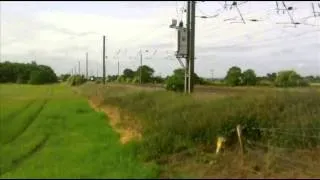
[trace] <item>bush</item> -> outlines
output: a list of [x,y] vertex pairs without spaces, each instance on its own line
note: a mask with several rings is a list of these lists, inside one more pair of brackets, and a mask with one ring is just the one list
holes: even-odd
[[139,83],[139,78],[138,77],[134,77],[132,80],[132,83],[135,84]]
[[174,76],[170,76],[166,81],[166,89],[168,90],[182,92],[184,89],[184,79],[176,75],[172,75]]
[[67,82],[68,78],[72,75],[68,74],[62,74],[60,77],[61,81],[65,82],[66,80]]
[[277,76],[275,81],[275,85],[279,87],[289,87],[304,86],[308,86],[308,82],[304,80],[303,79],[301,76],[294,71],[290,70],[285,70],[287,71],[280,71]]
[[268,80],[260,80],[258,83],[259,86],[273,86],[274,84],[272,81]]
[[121,83],[125,82],[125,77],[123,76],[118,76],[116,80],[116,82]]
[[86,78],[85,80],[84,76],[76,75],[74,76],[70,76],[68,79],[68,84],[72,86],[77,86],[82,84],[86,82]]
[[95,83],[98,84],[102,83],[102,80],[101,79],[97,79],[96,78]]
[[128,83],[132,82],[132,78],[127,77],[126,79],[125,77],[125,82]]

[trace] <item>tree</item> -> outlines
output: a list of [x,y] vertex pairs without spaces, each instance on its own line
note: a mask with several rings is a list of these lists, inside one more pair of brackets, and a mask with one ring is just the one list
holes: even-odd
[[247,70],[242,73],[242,84],[245,85],[256,85],[257,81],[257,78],[255,73],[254,70],[250,69]]
[[[174,75],[176,75],[176,76],[181,78],[184,79],[185,71],[183,68],[179,68],[174,70]],[[197,84],[204,84],[204,81],[194,72],[193,71],[194,83]]]
[[154,71],[151,67],[144,65],[143,66],[138,68],[136,72],[136,75],[134,75],[140,79],[140,68],[141,70],[141,82],[143,83],[147,83],[152,81],[152,78]]
[[[175,69],[173,75],[166,78],[165,83],[166,81],[166,89],[168,90],[179,91],[183,91],[184,89],[184,82],[185,70],[182,68],[178,68],[180,69]],[[194,81],[195,84],[202,84],[205,82],[195,73],[193,73]]]
[[84,76],[85,75],[72,75],[74,76],[70,76],[67,81],[67,83],[71,86],[77,86],[82,84],[86,82],[86,80]]
[[107,82],[113,82],[117,80],[118,76],[116,75],[108,75],[107,78]]
[[306,80],[311,83],[320,83],[320,76],[314,76],[310,75],[312,76],[306,76],[305,79]]
[[[27,64],[19,63],[11,63],[7,61],[3,63],[0,63],[0,82],[22,83],[26,83],[31,82],[36,84],[40,83],[44,84],[45,83],[52,83],[57,82],[57,77],[53,70],[48,66],[42,65],[37,65],[35,62]],[[42,77],[38,77],[40,73]],[[36,82],[34,81],[39,81],[40,82]]]
[[72,75],[68,74],[64,74],[60,75],[60,80],[64,82],[68,80],[67,79]]
[[30,78],[28,83],[31,84],[44,84],[44,73],[41,71],[32,71],[30,75]]
[[284,70],[286,71],[282,71],[278,72],[277,77],[275,82],[276,86],[281,87],[286,87],[303,86],[307,86],[308,84],[301,76],[294,71],[292,70]]
[[274,82],[277,76],[277,74],[275,73],[267,73],[267,79],[273,82]]
[[169,77],[166,81],[166,88],[167,90],[178,91],[182,92],[184,89],[184,79],[180,77],[177,75],[173,75]]
[[116,82],[121,83],[126,82],[126,77],[122,75],[120,76],[118,76],[116,80]]
[[153,83],[163,83],[164,81],[164,79],[160,76],[156,76],[152,78],[153,80],[152,79]]
[[128,69],[124,69],[123,73],[124,77],[129,78],[133,78],[135,74],[136,73],[132,70],[127,68]]
[[232,67],[228,70],[227,75],[225,78],[227,84],[233,86],[235,86],[240,85],[241,81],[241,69],[239,67],[235,66]]

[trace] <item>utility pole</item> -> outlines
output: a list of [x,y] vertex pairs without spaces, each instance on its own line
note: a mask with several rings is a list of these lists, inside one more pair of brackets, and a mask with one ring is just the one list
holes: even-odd
[[190,40],[191,28],[190,16],[191,8],[191,4],[189,0],[187,3],[187,34],[187,54],[185,70],[185,92],[188,92],[189,94],[190,85],[189,81],[190,77],[190,70],[189,72],[190,66],[189,68],[190,60],[190,50],[191,44]]
[[120,73],[119,70],[120,66],[119,68],[119,57],[118,60],[118,65],[117,63],[118,66],[118,78],[120,74],[119,73]]
[[188,41],[190,45],[187,46],[190,48],[188,52],[189,66],[189,93],[192,93],[194,88],[194,65],[195,39],[195,1],[188,1],[188,18],[189,22],[188,29]]
[[88,79],[88,52],[86,52],[86,79]]
[[97,64],[96,77],[97,79],[98,77],[98,72],[99,64]]
[[214,70],[212,69],[210,70],[212,77],[212,81],[214,81]]
[[105,56],[106,58],[105,53],[105,36],[103,36],[103,84],[105,84],[105,75],[106,77],[105,70]]
[[142,83],[142,50],[140,50],[140,79],[139,77],[140,81],[139,79],[141,85]]
[[78,69],[79,77],[81,75],[80,72],[80,61],[78,61]]

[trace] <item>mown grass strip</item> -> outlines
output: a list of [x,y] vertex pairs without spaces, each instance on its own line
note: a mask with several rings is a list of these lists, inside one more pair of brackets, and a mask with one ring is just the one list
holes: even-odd
[[[2,159],[0,165],[0,176],[8,172],[13,170],[24,160],[28,158],[41,149],[47,141],[49,137],[49,135],[43,135],[41,136],[36,136],[32,139],[29,139],[29,141],[24,143],[23,147],[21,147],[17,150],[19,146],[15,146],[16,148],[7,147],[1,148],[0,152],[1,156],[7,156],[0,159]],[[14,152],[11,151],[16,151]]]
[[32,101],[25,102],[27,103],[23,105],[19,108],[13,111],[8,113],[7,115],[3,115],[4,114],[5,114],[2,110],[2,114],[3,113],[1,119],[2,122],[13,119],[20,114],[27,110],[31,105],[35,103],[35,100],[30,100]]
[[[136,144],[134,143],[124,146],[120,144],[119,135],[107,124],[107,117],[102,113],[98,113],[91,109],[86,99],[74,93],[67,87],[59,85],[49,86],[53,89],[51,98],[39,114],[25,131],[12,142],[0,147],[0,155],[4,162],[0,162],[2,174],[0,178],[152,178],[157,177],[158,173],[157,166],[153,164],[147,165],[137,159],[135,149]],[[17,126],[10,124],[5,124],[9,128],[20,128],[23,121],[14,120],[15,124],[21,124]],[[43,144],[46,134],[50,134],[50,138]],[[43,94],[39,94],[39,99],[43,98]]]
[[42,100],[44,101],[37,102],[32,105],[28,110],[24,111],[20,114],[19,114],[13,119],[2,127],[1,135],[1,139],[0,139],[2,144],[5,145],[12,142],[24,132],[37,117],[47,103],[47,100]]

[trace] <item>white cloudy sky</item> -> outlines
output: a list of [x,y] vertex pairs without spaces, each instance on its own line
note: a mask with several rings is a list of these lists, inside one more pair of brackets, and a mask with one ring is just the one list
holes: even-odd
[[[185,14],[181,14],[181,8],[187,6],[185,1],[152,1],[138,2],[115,1],[97,2],[91,1],[69,2],[65,1],[57,2],[42,1],[36,2],[9,1],[1,3],[1,61],[28,62],[35,59],[37,63],[51,66],[58,74],[70,72],[80,60],[82,73],[85,71],[85,53],[89,52],[89,74],[96,74],[97,69],[101,75],[102,49],[102,36],[106,34],[107,74],[117,74],[117,61],[114,57],[120,48],[119,58],[121,71],[125,68],[131,68],[136,69],[140,62],[136,55],[140,49],[148,49],[150,53],[144,55],[143,63],[155,69],[157,75],[163,75],[171,74],[174,69],[181,67],[175,58],[167,58],[168,54],[172,56],[176,48],[176,31],[169,28],[172,18],[185,20]],[[260,75],[285,69],[293,69],[304,75],[320,75],[320,18],[309,18],[304,22],[318,26],[301,25],[296,28],[286,27],[282,24],[276,24],[283,22],[290,22],[288,15],[284,14],[277,15],[274,1],[249,2],[239,7],[245,19],[251,18],[262,19],[262,22],[232,23],[223,20],[239,16],[236,9],[220,12],[224,1],[210,1],[202,2],[198,1],[196,16],[207,15],[213,15],[220,11],[218,18],[202,19],[196,18],[196,55],[195,70],[198,75],[205,77],[211,77],[210,69],[214,69],[214,77],[223,77],[230,66],[237,65],[243,69],[252,68]],[[288,6],[292,5],[295,9],[293,16],[298,21],[307,16],[312,16],[311,1],[286,2]],[[320,8],[315,9],[320,12]]]

